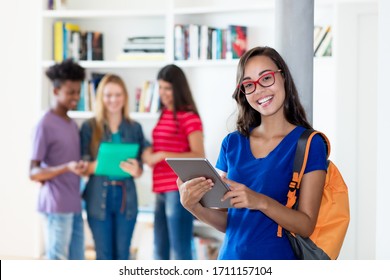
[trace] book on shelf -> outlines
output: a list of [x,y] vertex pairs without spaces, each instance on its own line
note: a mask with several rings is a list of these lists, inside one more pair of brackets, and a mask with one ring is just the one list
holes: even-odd
[[74,24],[69,22],[67,22],[63,24],[64,30],[64,59],[70,58],[74,58],[77,62],[79,60],[80,56],[80,48],[81,44],[80,39],[81,41],[80,27],[78,24]]
[[214,59],[226,59],[227,57],[227,43],[228,45],[227,38],[227,34],[228,30],[226,29],[214,28],[213,27],[211,36],[212,40],[211,49],[211,58]]
[[165,50],[165,39],[164,37],[156,36],[144,36],[140,37],[129,37],[126,41],[123,47],[123,50],[142,50],[154,52],[164,52]]
[[136,112],[145,112],[145,103],[146,95],[148,91],[150,85],[150,81],[146,80],[148,81],[144,81],[141,91],[141,94],[139,96],[139,100],[137,101],[138,105],[138,111]]
[[53,45],[54,51],[54,59],[56,62],[60,62],[65,59],[70,58],[75,58],[76,60],[79,58],[80,42],[80,26],[69,22],[59,21],[55,21],[53,30],[54,36]]
[[201,25],[200,28],[200,39],[199,46],[200,44],[199,51],[199,55],[201,60],[204,60],[211,59],[211,52],[209,46],[211,46],[211,34],[212,30],[209,26],[205,25]]
[[199,36],[199,25],[191,24],[189,26],[189,38],[188,36],[189,42],[189,47],[188,60],[199,60],[199,41],[200,43]]
[[60,62],[63,60],[64,56],[64,34],[63,21],[57,21],[54,23],[53,34],[54,40],[53,44],[54,52],[54,59],[56,62]]
[[95,107],[96,99],[96,91],[94,83],[90,80],[88,82],[88,104],[90,111],[94,111]]
[[174,28],[174,59],[177,60],[184,60],[185,58],[185,41],[184,34],[183,25],[176,24]]
[[72,58],[76,61],[81,60],[103,60],[103,34],[100,32],[82,31],[79,25],[70,22],[56,21],[53,28],[54,37],[53,41],[54,57],[55,62],[60,62],[65,59]]
[[117,60],[163,60],[165,57],[165,38],[161,36],[140,36],[136,37],[129,37],[123,46],[122,51],[117,57]]
[[174,56],[175,60],[196,60],[219,59],[228,59],[239,58],[247,49],[247,26],[230,25],[226,28],[218,28],[205,25],[187,24],[176,24],[174,28]]
[[165,52],[165,48],[163,47],[152,47],[145,45],[143,46],[134,46],[124,47],[123,50],[124,53],[138,52],[145,53],[163,53]]
[[103,49],[103,33],[101,32],[95,31],[94,33],[93,31],[92,42],[92,60],[104,60]]
[[201,41],[200,26],[193,24],[176,24],[174,32],[174,54],[175,60],[198,60],[200,56]]
[[99,73],[91,73],[91,79],[84,81],[83,81],[81,90],[80,99],[77,108],[78,111],[93,111],[95,107],[97,88],[99,84],[101,79],[103,78],[105,74]]
[[218,30],[214,28],[213,28],[211,32],[211,59],[217,59],[218,57],[218,46],[217,48],[218,42]]
[[137,36],[135,37],[130,37],[127,39],[127,43],[138,44],[146,44],[144,43],[151,44],[160,44],[164,45],[165,41],[165,37],[163,36]]
[[[331,26],[329,25],[325,26],[324,26],[318,31],[317,32],[318,35],[315,35],[314,42],[314,56],[316,56],[317,51],[328,35],[331,36]],[[326,41],[326,43],[329,43],[329,37]]]
[[47,3],[47,9],[50,10],[54,10],[55,6],[54,4],[54,0],[48,0]]
[[62,10],[66,9],[66,0],[47,0],[47,9],[50,10]]
[[150,107],[150,108],[149,112],[153,113],[157,113],[160,109],[161,105],[159,91],[159,85],[157,81],[155,81],[153,86],[153,90],[152,97],[150,101],[151,102]]
[[154,87],[155,83],[153,81],[149,81],[147,84],[147,86],[145,89],[146,91],[144,95],[144,100],[143,105],[144,107],[143,112],[150,112],[150,111],[152,96],[154,92]]
[[142,88],[136,88],[136,95],[135,93],[136,101],[136,110],[137,112],[146,113],[150,112],[151,113],[155,113],[159,111],[160,109],[160,104],[159,89],[158,82],[156,81],[152,81],[146,80],[143,84]]
[[82,36],[83,40],[83,44],[84,48],[83,49],[84,51],[82,56],[81,57],[82,60],[103,60],[103,33],[96,31],[85,31]]
[[245,26],[237,25],[229,25],[228,27],[228,31],[226,41],[227,41],[226,58],[231,59],[237,59],[241,57],[247,50],[247,29],[249,29]]
[[91,80],[90,80],[93,85],[95,91],[96,91],[99,84],[102,79],[106,74],[107,73],[102,73],[92,72],[91,75]]
[[88,83],[85,79],[81,84],[80,94],[80,98],[76,108],[77,111],[89,111],[91,110],[89,102],[88,89],[89,91],[88,84]]
[[135,92],[135,112],[139,112],[140,101],[142,89],[140,87],[136,87]]

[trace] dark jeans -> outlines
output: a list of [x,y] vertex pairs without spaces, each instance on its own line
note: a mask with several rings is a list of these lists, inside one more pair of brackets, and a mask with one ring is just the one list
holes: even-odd
[[128,260],[130,256],[130,249],[131,241],[136,221],[136,217],[130,220],[126,219],[125,213],[121,213],[122,195],[122,188],[119,186],[110,186],[107,193],[106,214],[106,219],[102,220],[90,217],[88,217],[88,222],[91,229],[94,240],[96,253],[96,259],[101,260]]
[[156,195],[156,202],[154,224],[154,258],[161,260],[175,259],[178,260],[188,260],[192,259],[192,253],[193,225],[193,215],[189,212],[181,205],[178,191],[173,191]]

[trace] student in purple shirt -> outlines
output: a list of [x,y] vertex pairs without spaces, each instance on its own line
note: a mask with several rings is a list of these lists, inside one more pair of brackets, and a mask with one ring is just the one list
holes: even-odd
[[75,108],[80,98],[81,83],[85,76],[85,70],[71,60],[67,60],[59,64],[53,65],[47,70],[46,74],[53,84],[53,92],[55,99],[55,104],[50,110],[46,112],[37,125],[34,137],[29,179],[43,183],[39,191],[38,210],[45,216],[47,224],[46,241],[46,259],[84,259],[84,240],[83,223],[81,212],[80,175],[87,169],[87,163],[80,160],[81,155],[78,125],[67,116],[67,112]]

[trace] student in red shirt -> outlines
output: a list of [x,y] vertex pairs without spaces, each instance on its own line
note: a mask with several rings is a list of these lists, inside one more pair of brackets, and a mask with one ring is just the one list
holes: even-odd
[[160,101],[162,106],[161,116],[152,133],[152,147],[147,148],[143,154],[143,161],[153,169],[153,191],[156,195],[154,226],[154,259],[192,259],[191,245],[193,230],[193,216],[181,205],[178,189],[176,182],[177,176],[164,160],[168,157],[204,157],[203,132],[202,124],[186,78],[184,72],[175,65],[167,65],[160,70],[157,77],[159,88]]

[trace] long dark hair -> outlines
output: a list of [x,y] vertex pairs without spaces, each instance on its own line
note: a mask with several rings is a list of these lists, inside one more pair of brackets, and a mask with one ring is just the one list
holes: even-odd
[[[164,67],[159,71],[157,76],[157,80],[162,80],[171,84],[173,91],[173,113],[176,119],[176,112],[181,111],[188,111],[193,112],[198,115],[199,115],[196,105],[192,96],[192,93],[185,75],[181,68],[173,64],[169,64]],[[159,104],[162,106],[164,104]]]
[[[270,47],[256,47],[249,50],[240,58],[237,70],[236,80],[238,85],[240,85],[244,76],[245,67],[249,59],[255,56],[267,56],[277,65],[278,69],[281,69],[285,81],[284,84],[285,90],[284,113],[285,117],[289,123],[307,128],[312,128],[306,117],[305,111],[300,101],[296,87],[288,67],[284,60],[276,50]],[[248,137],[250,133],[250,128],[258,126],[261,124],[261,114],[257,111],[253,109],[247,101],[245,95],[241,93],[239,86],[238,86],[233,93],[233,97],[237,102],[239,111],[236,125],[239,132]]]

